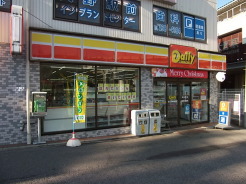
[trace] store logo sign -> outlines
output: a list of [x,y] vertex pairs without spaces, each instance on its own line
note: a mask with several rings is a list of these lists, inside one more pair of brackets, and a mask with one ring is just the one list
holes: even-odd
[[174,51],[170,54],[172,54],[173,61],[172,59],[173,63],[191,64],[193,64],[195,59],[195,56],[190,52],[185,52],[183,55],[180,51],[176,50],[172,50]]
[[178,45],[170,45],[170,59],[169,61],[170,67],[177,68],[198,69],[197,68],[197,51],[195,48],[191,47],[184,46]]

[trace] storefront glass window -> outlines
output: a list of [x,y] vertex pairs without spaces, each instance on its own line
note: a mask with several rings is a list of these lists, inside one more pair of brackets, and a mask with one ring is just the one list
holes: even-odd
[[116,67],[100,66],[97,68],[98,90],[98,97],[97,95],[98,101],[97,107],[98,121],[98,127],[112,126],[121,125],[129,125],[131,117],[130,116],[130,112],[132,109],[136,109],[140,107],[139,104],[139,73],[138,69],[134,68],[120,67]]
[[44,119],[44,132],[63,131],[72,129],[73,115],[73,103],[74,81],[74,77],[75,73],[83,74],[88,76],[88,87],[86,113],[87,111],[86,119],[86,123],[78,123],[75,125],[75,129],[90,128],[96,127],[95,126],[95,66],[79,65],[72,65],[58,64],[54,65],[46,64],[41,64],[40,74],[41,86],[41,91],[47,92],[47,115]]
[[40,74],[41,86],[41,91],[47,92],[47,115],[44,119],[43,129],[44,133],[64,131],[72,130],[73,114],[73,105],[74,83],[74,74],[76,73],[88,76],[87,90],[86,117],[85,123],[75,123],[75,129],[85,129],[105,127],[110,126],[122,126],[130,124],[130,110],[139,108],[139,69],[137,68],[102,66],[80,65],[56,64],[41,64]]

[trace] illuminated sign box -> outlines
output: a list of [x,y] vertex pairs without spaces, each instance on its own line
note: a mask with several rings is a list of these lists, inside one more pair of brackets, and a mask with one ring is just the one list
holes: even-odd
[[192,47],[183,46],[179,45],[170,45],[169,49],[170,53],[169,58],[170,56],[170,67],[177,68],[198,69],[197,68],[197,52],[196,48]]

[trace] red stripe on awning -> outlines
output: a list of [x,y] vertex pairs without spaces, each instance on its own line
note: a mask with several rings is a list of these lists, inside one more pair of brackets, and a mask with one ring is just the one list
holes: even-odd
[[210,61],[206,60],[199,60],[198,66],[199,64],[199,69],[210,69]]
[[51,58],[52,54],[52,49],[51,45],[46,45],[36,44],[32,44],[32,51],[31,55],[32,57],[47,58]]
[[114,62],[115,60],[115,52],[113,51],[104,50],[90,49],[85,48],[84,51],[84,55],[83,53],[84,60],[97,61],[101,61]]
[[166,56],[150,55],[148,53],[146,56],[146,64],[153,65],[159,65],[168,66],[168,57]]
[[133,53],[121,52],[117,52],[117,62],[126,63],[141,64],[145,63],[144,62],[144,54]]
[[217,70],[222,70],[223,69],[222,62],[212,62],[212,69]]
[[66,59],[81,60],[81,48],[66,47],[62,46],[54,46],[54,59]]

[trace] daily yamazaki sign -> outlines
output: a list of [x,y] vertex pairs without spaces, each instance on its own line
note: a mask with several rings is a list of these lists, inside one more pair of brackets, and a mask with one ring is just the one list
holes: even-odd
[[170,45],[169,49],[170,51],[169,59],[170,67],[177,68],[198,69],[197,68],[197,51],[195,48],[191,47],[184,46],[178,45]]
[[164,77],[181,78],[208,78],[208,71],[192,70],[173,69],[159,68],[152,68],[152,76],[155,77]]

